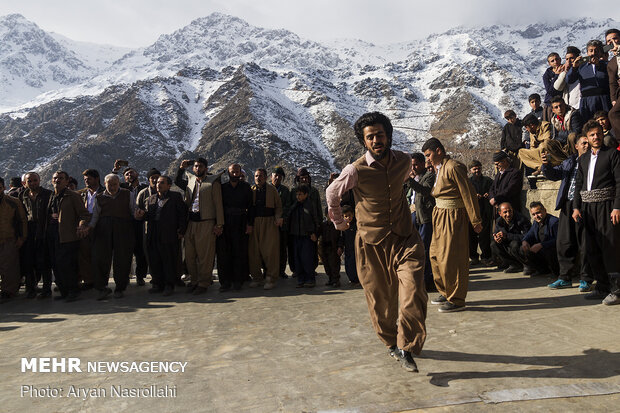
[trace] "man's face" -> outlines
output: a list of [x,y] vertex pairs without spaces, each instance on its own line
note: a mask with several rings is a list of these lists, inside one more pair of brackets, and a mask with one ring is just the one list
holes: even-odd
[[610,33],[610,34],[606,36],[605,40],[607,45],[615,43],[616,44],[620,44],[620,35],[617,33]]
[[156,174],[149,176],[149,184],[151,188],[157,189],[157,183],[161,175],[157,174]]
[[160,176],[157,180],[156,183],[156,188],[159,195],[161,195],[165,193],[170,190],[171,185],[168,182],[166,178]]
[[565,115],[566,111],[566,104],[563,102],[555,102],[553,103],[552,104],[552,110],[555,115],[563,117]]
[[277,187],[278,186],[281,184],[283,177],[280,175],[276,173],[272,173],[271,177],[271,181],[273,185]]
[[579,157],[588,151],[589,147],[588,139],[585,137],[580,137],[575,146],[576,149]]
[[539,223],[543,222],[546,216],[546,212],[545,208],[540,206],[536,206],[536,207],[530,209],[530,212],[534,220]]
[[34,192],[38,191],[40,187],[40,179],[38,175],[36,174],[27,174],[26,177],[25,185],[24,186]]
[[240,166],[235,164],[236,165],[230,165],[228,169],[228,173],[230,181],[233,182],[237,182],[240,180],[241,176],[241,170]]
[[255,179],[255,182],[257,186],[262,187],[266,182],[266,176],[264,172],[259,170],[257,170],[254,175]]
[[52,184],[53,186],[56,191],[60,191],[66,188],[68,184],[68,179],[66,175],[64,174],[55,173],[52,178]]
[[389,140],[382,124],[376,124],[375,125],[367,126],[363,129],[364,142],[367,150],[369,150],[374,158],[378,160],[382,159],[386,155],[389,148],[388,143]]
[[587,55],[590,63],[598,63],[599,61],[602,56],[600,48],[593,46],[588,46],[587,49]]
[[193,168],[193,172],[196,176],[200,178],[204,176],[207,172],[207,166],[205,165],[201,162],[194,162]]
[[482,170],[480,166],[475,166],[471,168],[470,171],[472,175],[473,176],[478,178],[482,176]]
[[425,162],[420,162],[420,161],[416,159],[412,159],[412,167],[415,174],[416,175],[421,175],[425,173],[426,169]]
[[496,167],[499,172],[503,172],[509,167],[510,163],[509,159],[507,158],[501,160],[500,161],[494,162],[494,166]]
[[345,222],[350,223],[351,223],[354,217],[353,213],[351,212],[347,212],[343,214],[343,219],[344,217]]
[[541,103],[540,99],[531,99],[529,102],[530,107],[535,111],[539,109],[541,105]]
[[603,130],[609,130],[611,127],[610,121],[609,121],[608,117],[604,116],[602,116],[595,119],[603,128]]
[[308,193],[305,193],[301,191],[297,191],[296,194],[297,201],[300,203],[303,203],[308,197]]
[[132,183],[136,181],[138,177],[138,175],[136,171],[132,169],[128,169],[124,174],[124,178],[126,182],[131,184]]
[[90,189],[94,189],[97,185],[98,187],[99,179],[88,175],[84,175],[83,177],[85,186]]
[[573,53],[567,53],[565,58],[567,63],[572,66],[574,62],[578,56],[579,55],[577,55]]
[[444,155],[440,148],[438,148],[434,150],[428,149],[423,153],[426,157],[434,167],[440,165],[444,157]]
[[553,68],[555,68],[561,65],[561,58],[558,56],[560,55],[553,55],[548,58],[548,64]]
[[504,220],[505,222],[510,223],[512,220],[514,212],[513,213],[513,208],[508,204],[502,204],[500,208],[500,215]]
[[299,176],[299,183],[305,185],[310,185],[310,175],[303,175]]
[[538,124],[532,123],[528,125],[525,125],[525,129],[531,134],[536,134],[536,132],[538,128]]
[[119,190],[120,186],[120,182],[116,179],[110,179],[105,182],[106,191],[107,190],[110,194],[114,195]]
[[588,142],[591,148],[597,149],[601,147],[603,142],[603,134],[601,129],[599,128],[595,128],[588,131],[587,131],[586,135],[588,139]]

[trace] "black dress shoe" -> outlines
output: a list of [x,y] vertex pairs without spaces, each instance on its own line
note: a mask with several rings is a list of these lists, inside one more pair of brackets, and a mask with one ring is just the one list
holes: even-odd
[[95,299],[99,301],[107,299],[107,298],[111,293],[112,295],[112,290],[109,288],[107,287],[100,291],[98,297]]
[[416,364],[412,357],[410,352],[402,350],[403,349],[398,349],[398,355],[401,366],[401,367],[407,371],[412,372],[418,372],[418,369]]
[[26,297],[29,299],[33,299],[37,297],[37,293],[36,290],[31,290],[27,292]]
[[140,286],[144,286],[145,284],[144,278],[137,278],[136,281],[137,285]]
[[517,273],[522,271],[523,269],[523,267],[514,265],[510,265],[506,268],[505,268],[503,272],[506,273]]
[[37,297],[37,299],[44,299],[48,298],[52,296],[52,292],[50,291],[42,291]]
[[164,288],[163,295],[163,296],[167,297],[172,295],[174,292],[174,287],[169,285],[168,285]]
[[179,279],[178,279],[175,284],[175,286],[182,287],[186,287],[186,283],[183,281]]
[[83,291],[87,291],[94,288],[94,284],[90,283],[84,283],[80,285],[80,290]]

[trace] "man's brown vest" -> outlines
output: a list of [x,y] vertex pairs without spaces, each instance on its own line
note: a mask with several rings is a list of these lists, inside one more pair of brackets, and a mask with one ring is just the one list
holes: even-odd
[[359,235],[365,243],[377,245],[392,232],[397,235],[407,237],[412,233],[412,219],[404,193],[403,184],[409,175],[411,167],[411,156],[399,151],[391,151],[390,158],[387,168],[376,162],[369,166],[364,155],[353,163],[357,171],[358,179],[357,185],[353,190],[356,203],[356,216]]
[[126,189],[120,188],[118,195],[114,198],[100,194],[96,195],[97,202],[100,209],[100,217],[107,217],[105,216],[120,218],[130,220],[131,218],[131,211],[129,207],[130,199],[130,191]]

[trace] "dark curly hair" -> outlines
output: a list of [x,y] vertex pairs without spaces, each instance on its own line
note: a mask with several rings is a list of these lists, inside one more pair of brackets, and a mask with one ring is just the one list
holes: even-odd
[[376,125],[378,124],[382,125],[388,138],[389,142],[389,146],[391,146],[393,129],[392,125],[388,117],[383,114],[379,112],[371,112],[363,114],[355,123],[354,128],[355,134],[361,144],[365,147],[364,137],[363,130],[366,127]]

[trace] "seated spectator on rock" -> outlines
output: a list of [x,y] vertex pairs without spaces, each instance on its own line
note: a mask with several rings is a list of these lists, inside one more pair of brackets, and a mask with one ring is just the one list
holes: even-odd
[[561,63],[561,58],[557,52],[553,52],[548,55],[547,60],[549,66],[543,74],[543,83],[546,91],[545,95],[544,104],[543,121],[550,121],[552,116],[551,107],[551,101],[554,96],[562,96],[562,91],[559,91],[554,88],[554,84],[563,70],[563,67]]
[[576,59],[580,56],[581,52],[576,46],[568,46],[566,51],[565,62],[553,86],[557,91],[561,91],[563,99],[568,106],[578,110],[580,105],[581,95],[581,90],[579,82],[568,83],[566,80],[566,75]]
[[578,162],[577,158],[587,152],[589,148],[587,137],[583,136],[575,139],[569,138],[569,144],[573,150],[570,156],[559,166],[551,167],[546,160],[546,156],[543,155],[542,173],[547,179],[555,181],[561,180],[556,203],[556,211],[560,211],[556,247],[559,266],[559,278],[547,287],[552,289],[567,288],[572,287],[572,277],[581,275],[580,292],[590,292],[593,279],[591,268],[587,263],[587,256],[585,252],[583,222],[575,222],[572,218]]
[[612,129],[610,121],[608,115],[605,111],[599,111],[594,114],[593,119],[601,125],[603,129],[603,141],[605,146],[613,148],[617,148],[619,144]]
[[548,274],[550,270],[556,278],[559,274],[559,266],[557,257],[556,244],[559,220],[554,216],[547,214],[545,207],[540,202],[536,201],[530,204],[530,210],[533,220],[531,228],[523,238],[521,249],[524,257],[525,268],[524,275],[537,276]]
[[512,110],[508,110],[503,114],[507,122],[502,129],[502,136],[500,144],[500,149],[516,157],[518,150],[525,147],[525,145],[522,120],[518,119],[516,113]]
[[[539,94],[535,93],[533,94],[532,94],[528,97],[528,101],[531,108],[532,109],[530,113],[536,116],[539,121],[543,121],[543,112],[544,112],[543,108],[541,104],[541,97]],[[527,148],[527,143],[526,146]]]
[[535,170],[534,175],[540,174],[540,168],[542,164],[541,155],[542,152],[546,152],[550,155],[550,160],[553,166],[559,165],[566,157],[562,143],[553,139],[551,132],[551,123],[544,121],[540,122],[533,114],[529,114],[522,120],[526,129],[530,134],[530,149],[519,149],[519,158],[525,165]]
[[524,235],[529,231],[531,224],[529,220],[519,213],[514,211],[512,205],[508,202],[502,202],[499,207],[499,216],[495,222],[495,230],[493,234],[493,240],[491,243],[491,248],[494,260],[498,263],[498,269],[502,270],[506,273],[515,273],[523,270],[522,262],[523,260],[520,251]]
[[577,81],[580,83],[581,95],[580,112],[584,121],[591,119],[594,113],[600,110],[608,112],[611,108],[609,78],[607,70],[607,63],[604,59],[603,45],[601,41],[597,40],[590,40],[587,45],[587,59],[580,57],[575,60],[572,67],[567,74],[567,82],[572,83]]
[[493,154],[493,160],[497,173],[490,187],[488,197],[490,205],[496,208],[502,203],[507,202],[519,209],[523,183],[523,179],[521,170],[513,167],[507,154],[503,150]]
[[557,96],[552,99],[552,103],[551,103],[553,114],[551,124],[553,129],[552,134],[554,139],[566,145],[569,134],[580,134],[584,123],[579,112],[565,103],[562,97]]

